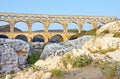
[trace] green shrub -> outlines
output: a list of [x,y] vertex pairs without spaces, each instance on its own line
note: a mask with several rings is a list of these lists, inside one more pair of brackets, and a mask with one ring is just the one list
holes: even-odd
[[86,31],[82,30],[84,31],[81,31],[81,33],[78,33],[70,37],[70,40],[77,39],[77,38],[85,35]]
[[40,54],[42,53],[38,52],[35,52],[37,53],[32,53],[29,57],[28,55],[28,59],[27,59],[29,64],[33,64],[38,60],[40,59]]
[[64,72],[60,70],[56,69],[52,69],[48,71],[52,73],[54,77],[63,77],[64,76]]
[[67,56],[65,57],[63,57],[62,62],[65,68],[67,68],[68,63],[72,61],[71,55],[69,53],[65,55]]
[[94,29],[87,31],[85,35],[91,35],[96,36],[96,32],[98,28],[94,28]]
[[120,37],[120,33],[119,32],[115,32],[117,33],[114,33],[113,37]]
[[109,30],[104,30],[102,33],[106,34],[109,33]]
[[69,55],[65,57],[64,56],[62,63],[63,61],[63,65],[64,65],[66,69],[69,62],[73,67],[77,67],[80,68],[88,65],[91,64],[91,63],[93,60],[91,56],[87,55],[81,55],[76,57],[72,57]]
[[72,59],[71,63],[73,66],[74,67],[78,67],[79,68],[84,67],[90,64],[91,64],[91,63],[93,60],[91,56],[87,55],[80,55],[80,56],[73,58],[73,61]]
[[0,64],[0,70],[2,70],[2,66]]
[[96,36],[96,31],[101,27],[97,27],[88,31],[83,30],[79,33],[78,33],[75,35],[71,36],[70,40],[72,40],[85,35],[91,35]]

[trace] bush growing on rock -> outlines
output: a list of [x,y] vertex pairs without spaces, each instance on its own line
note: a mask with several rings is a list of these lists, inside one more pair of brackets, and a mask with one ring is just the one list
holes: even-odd
[[73,66],[71,67],[78,67],[79,68],[84,67],[90,64],[91,64],[92,60],[93,61],[92,57],[88,55],[83,55],[85,54],[75,57],[71,57],[69,53],[66,57],[63,57],[63,63],[66,68],[69,63]]
[[75,35],[71,36],[70,40],[77,39],[79,37],[81,37],[85,35],[91,35],[96,36],[96,31],[101,27],[97,27],[97,28],[92,29],[88,31],[86,31],[84,30],[79,33],[78,33]]
[[79,56],[78,56],[74,58],[73,59],[71,63],[73,66],[74,67],[78,67],[79,68],[84,67],[90,64],[92,63],[90,62],[94,61],[91,59],[93,58],[88,55],[81,55]]
[[51,72],[54,77],[63,77],[64,75],[63,71],[56,69],[52,69],[48,71]]
[[33,53],[29,56],[28,57],[28,62],[29,64],[33,64],[38,60],[40,59],[40,52],[35,52],[37,53]]
[[120,37],[120,32],[115,32],[117,33],[114,33],[113,37]]

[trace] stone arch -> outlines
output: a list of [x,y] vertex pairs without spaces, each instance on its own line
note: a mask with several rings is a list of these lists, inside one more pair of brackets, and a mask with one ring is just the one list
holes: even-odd
[[104,22],[100,22],[98,25],[98,27],[100,27],[106,24]]
[[36,32],[34,31],[40,32],[44,32],[44,25],[40,22],[36,22],[32,24],[32,32]]
[[0,38],[10,38],[8,36],[4,34],[0,34]]
[[59,22],[53,22],[55,23],[51,23],[48,29],[48,32],[63,32],[64,29],[61,23]]
[[59,34],[57,34],[53,36],[52,35],[51,39],[47,40],[52,43],[56,43],[63,42],[64,41],[63,37]]
[[35,35],[32,40],[32,42],[45,42],[45,38],[41,35]]
[[28,32],[28,28],[27,23],[26,23],[22,21],[18,22],[16,22],[14,28],[14,29],[18,29],[19,30],[14,32]]
[[[1,29],[0,27],[0,32],[10,32],[10,26],[8,22],[4,21],[0,21],[0,25]],[[4,29],[4,30],[3,31],[3,29]]]
[[93,28],[91,23],[90,22],[86,22],[82,27],[82,30],[88,31],[92,29]]
[[19,35],[18,35],[14,38],[17,39],[18,39],[28,42],[28,40],[27,36],[21,34]]
[[78,27],[77,23],[73,22],[72,22],[68,24],[68,32],[78,32]]

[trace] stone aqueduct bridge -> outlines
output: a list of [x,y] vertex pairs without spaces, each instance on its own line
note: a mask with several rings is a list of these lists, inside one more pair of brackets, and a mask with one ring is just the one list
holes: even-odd
[[[33,14],[26,14],[10,13],[0,12],[0,21],[4,21],[8,23],[9,23],[10,27],[10,32],[1,32],[0,35],[3,34],[9,37],[10,38],[14,38],[18,35],[25,35],[27,38],[29,43],[31,40],[31,38],[32,40],[34,36],[38,35],[42,35],[46,43],[47,41],[48,43],[48,39],[49,39],[53,36],[57,34],[61,35],[64,41],[69,39],[73,34],[74,36],[74,33],[69,33],[67,28],[68,24],[73,23],[77,24],[78,26],[78,32],[80,33],[82,29],[82,26],[85,25],[83,24],[87,22],[91,24],[92,26],[92,28],[98,27],[97,26],[100,22],[105,24],[116,20],[119,18],[115,17],[111,17],[97,16],[70,16],[66,15],[68,16],[64,15],[49,15]],[[27,33],[21,32],[23,33],[14,32],[14,27],[17,22],[23,22],[27,24],[28,28],[28,32]],[[51,24],[53,23],[60,23],[63,27],[63,31],[62,33],[60,32],[61,33],[57,32],[48,32],[48,29],[50,25]],[[36,22],[39,22],[43,24],[44,26],[44,32],[34,32],[30,31],[32,30],[32,24]]]

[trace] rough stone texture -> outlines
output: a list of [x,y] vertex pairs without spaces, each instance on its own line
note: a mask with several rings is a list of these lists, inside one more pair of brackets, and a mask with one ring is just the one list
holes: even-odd
[[90,55],[92,53],[88,50],[84,49],[73,49],[72,52],[72,56],[76,57],[84,54],[86,55]]
[[25,65],[29,50],[29,44],[23,41],[15,39],[0,39],[0,66],[2,67],[1,72],[6,72],[17,71],[24,67]]
[[58,56],[62,55],[67,52],[73,50],[71,49],[76,49],[81,48],[84,44],[86,42],[92,38],[92,36],[84,36],[77,39],[73,40],[71,40],[67,41],[62,43],[63,44],[55,44],[57,43],[53,44],[50,44],[46,45],[42,53],[40,58],[44,59],[50,56]]
[[116,49],[120,49],[120,38],[108,37],[96,37],[98,38],[94,38],[87,42],[86,42],[82,48],[84,49],[88,49],[89,50],[93,53],[94,52],[99,53],[104,50],[109,50]]
[[108,52],[106,55],[115,61],[120,62],[120,50],[117,50],[113,52]]
[[40,67],[42,69],[46,70],[49,69],[47,70],[52,69],[57,69],[55,68],[60,69],[64,69],[65,68],[62,62],[62,57],[60,56],[53,56],[55,57],[50,58],[52,57],[48,57],[47,59],[43,60],[39,60],[33,65]]
[[118,32],[120,31],[120,20],[112,22],[111,22],[107,24],[106,24],[103,26],[98,30],[97,31],[98,36],[100,34],[104,31],[107,30],[111,33]]
[[105,79],[104,75],[102,73],[99,69],[87,67],[85,68],[73,71],[69,72],[71,73],[64,76],[66,77],[63,79]]
[[[25,79],[41,79],[41,78],[44,74],[44,72],[42,71],[37,71],[35,72],[32,74],[27,76],[29,77]],[[44,77],[43,79],[45,79]]]
[[48,72],[44,74],[41,79],[51,79],[52,75],[52,73],[50,72]]

